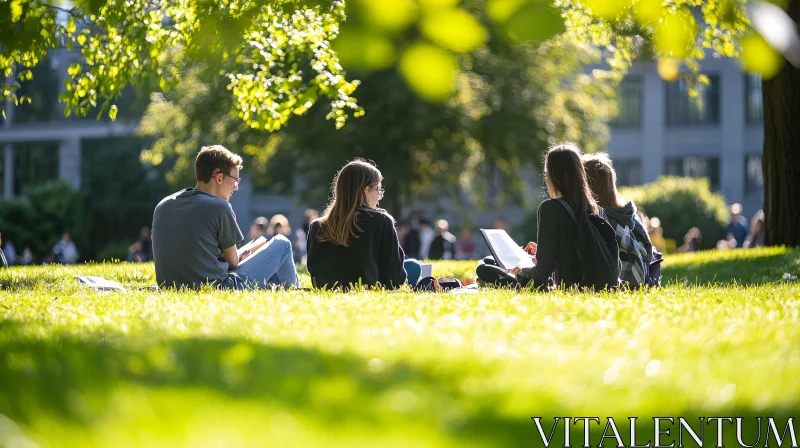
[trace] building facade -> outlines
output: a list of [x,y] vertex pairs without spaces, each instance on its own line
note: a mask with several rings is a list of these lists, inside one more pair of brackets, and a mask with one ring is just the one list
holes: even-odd
[[698,107],[689,97],[686,83],[682,81],[670,83],[661,79],[653,63],[637,63],[620,85],[619,100],[619,114],[612,124],[611,137],[607,147],[612,158],[621,184],[634,185],[651,182],[663,175],[707,177],[712,189],[722,193],[727,203],[741,203],[748,217],[761,208],[763,200],[763,177],[761,163],[763,148],[763,123],[761,85],[760,78],[742,72],[733,60],[727,59],[708,59],[702,65],[702,72],[709,77],[709,85],[701,87],[702,107]]

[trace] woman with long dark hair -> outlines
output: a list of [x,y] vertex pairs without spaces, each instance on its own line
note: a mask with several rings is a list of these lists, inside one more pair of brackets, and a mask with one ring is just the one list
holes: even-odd
[[584,213],[598,213],[598,208],[587,183],[587,177],[581,158],[581,151],[575,144],[566,143],[553,146],[548,150],[545,160],[544,174],[549,198],[539,205],[537,224],[538,230],[537,239],[538,243],[529,242],[525,249],[535,257],[535,266],[531,268],[514,268],[507,272],[501,268],[489,256],[477,269],[477,276],[485,282],[503,286],[528,286],[548,290],[561,285],[568,287],[577,285],[582,281],[583,275],[577,247],[577,226],[570,213],[557,199],[565,200],[574,212],[579,222]]
[[383,198],[382,175],[375,165],[361,159],[356,159],[344,166],[334,178],[331,201],[323,216],[313,222],[309,228],[307,246],[307,265],[314,287],[330,289],[350,287],[354,285],[374,286],[378,285],[385,288],[396,288],[407,282],[406,268],[410,269],[416,265],[416,277],[419,272],[419,263],[415,260],[407,260],[399,243],[394,220],[386,211],[378,208],[378,201]]

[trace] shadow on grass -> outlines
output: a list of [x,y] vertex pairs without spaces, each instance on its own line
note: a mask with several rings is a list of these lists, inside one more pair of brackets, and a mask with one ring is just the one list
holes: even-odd
[[[212,390],[234,400],[258,400],[304,415],[333,429],[337,424],[358,422],[377,429],[428,426],[455,442],[476,442],[493,446],[543,446],[530,415],[508,415],[501,412],[502,404],[514,399],[510,392],[474,391],[464,394],[465,380],[489,373],[465,366],[460,371],[452,367],[423,369],[403,363],[391,365],[347,354],[333,354],[307,348],[274,346],[230,339],[194,339],[163,341],[134,346],[118,346],[106,340],[88,340],[65,336],[54,336],[49,339],[24,336],[23,323],[3,322],[0,329],[0,412],[21,423],[32,422],[43,414],[90,427],[93,415],[103,415],[108,398],[116,388],[131,384],[154,390],[164,387],[191,390]],[[582,403],[553,406],[553,398],[562,394],[554,391],[537,405],[536,401],[529,403],[536,416],[543,417],[548,435],[555,416],[578,416]],[[653,423],[646,415],[634,415],[643,419],[637,427],[646,441],[653,436]],[[752,409],[714,409],[714,415],[756,416]],[[766,416],[796,415],[799,409],[764,410]],[[583,426],[571,427],[572,441],[583,441]],[[592,428],[593,447],[599,442],[603,426]],[[617,421],[622,434],[629,434],[626,415]],[[694,421],[709,414],[689,412],[681,416]],[[707,430],[706,439],[711,441],[716,431]],[[563,436],[563,424],[556,433],[556,440]],[[95,407],[87,412],[86,402],[91,402]],[[614,446],[612,438],[604,446]],[[755,433],[745,427],[747,436]],[[596,409],[598,403],[586,403]]]
[[781,248],[766,248],[749,250],[745,249],[722,251],[710,251],[667,257],[662,273],[662,285],[668,285],[675,282],[693,285],[727,285],[735,282],[745,286],[767,284],[783,281],[783,274],[787,273],[800,277],[800,251]]

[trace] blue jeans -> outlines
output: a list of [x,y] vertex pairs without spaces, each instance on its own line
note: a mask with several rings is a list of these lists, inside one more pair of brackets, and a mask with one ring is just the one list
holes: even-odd
[[230,269],[228,277],[224,283],[225,287],[240,289],[269,288],[275,286],[280,288],[299,287],[299,282],[292,254],[292,244],[284,235],[275,235],[267,247],[247,258],[245,263]]

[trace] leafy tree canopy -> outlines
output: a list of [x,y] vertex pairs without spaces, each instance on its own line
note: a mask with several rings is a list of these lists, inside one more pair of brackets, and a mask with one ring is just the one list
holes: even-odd
[[[363,114],[354,96],[359,81],[347,76],[342,66],[359,73],[395,67],[409,86],[427,101],[443,101],[453,96],[463,56],[478,51],[489,43],[492,25],[499,29],[499,37],[509,42],[538,44],[561,34],[574,44],[602,48],[609,71],[601,73],[619,80],[638,52],[646,49],[658,58],[661,76],[672,81],[679,76],[683,64],[696,74],[699,62],[710,48],[715,55],[741,58],[744,67],[770,78],[780,69],[784,59],[767,43],[780,44],[762,25],[763,36],[753,31],[745,11],[747,0],[556,0],[551,4],[542,0],[488,0],[484,2],[451,0],[347,0],[185,0],[78,0],[73,3],[43,0],[0,0],[0,68],[13,82],[3,87],[3,97],[16,100],[19,83],[31,79],[31,68],[43,58],[48,49],[61,46],[79,48],[84,60],[69,67],[70,76],[61,99],[67,104],[67,113],[87,114],[91,110],[107,111],[112,120],[118,110],[114,103],[128,83],[166,91],[178,85],[185,68],[199,62],[222,68],[218,73],[232,99],[232,111],[250,127],[275,131],[285,124],[291,115],[304,113],[321,98],[328,100],[327,116],[341,128],[349,115]],[[707,82],[701,75],[691,79]]]

